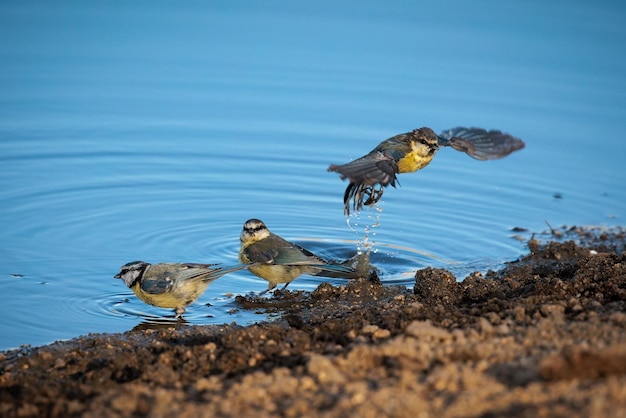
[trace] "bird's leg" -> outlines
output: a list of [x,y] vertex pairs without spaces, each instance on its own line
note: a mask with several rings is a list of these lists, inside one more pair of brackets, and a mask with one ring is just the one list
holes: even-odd
[[259,296],[265,295],[267,293],[273,290],[276,286],[276,284],[270,283],[269,282],[268,288],[265,290],[259,293]]
[[181,318],[185,311],[185,308],[183,307],[177,307],[175,310],[175,314],[176,314],[175,318]]

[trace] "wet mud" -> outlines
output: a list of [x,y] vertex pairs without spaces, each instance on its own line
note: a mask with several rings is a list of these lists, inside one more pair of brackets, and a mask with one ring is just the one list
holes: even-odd
[[416,272],[415,288],[382,285],[374,278],[357,279],[339,287],[323,283],[313,292],[286,291],[274,293],[273,298],[238,297],[239,309],[272,310],[280,316],[276,321],[249,326],[187,326],[179,329],[135,330],[120,334],[96,334],[37,348],[28,347],[0,353],[0,417],[94,417],[165,416],[188,417],[217,416],[432,417],[607,417],[626,416],[626,261],[624,229],[563,229],[550,231],[553,241],[528,240],[529,253],[499,271],[477,272],[459,281],[447,270],[428,268]]

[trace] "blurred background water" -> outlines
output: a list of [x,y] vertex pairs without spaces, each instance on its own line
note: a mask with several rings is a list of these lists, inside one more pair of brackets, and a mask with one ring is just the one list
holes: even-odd
[[[171,312],[143,304],[114,275],[128,260],[236,263],[240,229],[247,218],[261,218],[271,230],[324,256],[341,260],[352,256],[366,236],[374,249],[372,259],[385,283],[412,285],[414,270],[428,266],[446,267],[461,279],[471,272],[495,269],[525,253],[525,243],[514,237],[513,226],[540,232],[551,225],[623,225],[626,214],[625,162],[626,94],[626,7],[619,2],[543,1],[475,3],[460,1],[434,2],[250,2],[50,2],[18,1],[0,3],[0,284],[4,297],[0,305],[0,349],[42,344],[95,332],[121,332],[146,323],[166,321]],[[342,211],[343,182],[326,166],[360,157],[388,137],[425,125],[439,131],[461,125],[504,130],[527,141],[527,148],[502,160],[481,163],[451,149],[442,149],[427,169],[400,177],[401,188],[386,190],[379,212],[370,208],[347,220]],[[245,271],[222,277],[189,309],[185,317],[191,324],[230,323],[248,324],[268,317],[238,308],[233,296],[266,289],[267,283]],[[323,278],[301,277],[289,288],[313,290]]]

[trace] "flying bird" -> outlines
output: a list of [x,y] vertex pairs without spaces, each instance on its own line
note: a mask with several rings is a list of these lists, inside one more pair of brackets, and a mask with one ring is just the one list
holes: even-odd
[[478,160],[491,160],[503,158],[513,152],[524,148],[525,144],[522,140],[497,130],[487,130],[479,128],[467,128],[459,127],[444,131],[439,136],[427,126],[386,139],[368,154],[345,164],[340,165],[330,164],[328,171],[337,172],[342,180],[348,179],[349,183],[344,194],[344,213],[349,216],[351,208],[355,211],[361,210],[364,205],[373,205],[382,197],[384,187],[390,185],[394,187],[398,184],[397,174],[414,172],[423,168],[429,164],[438,150],[443,147],[450,147]]

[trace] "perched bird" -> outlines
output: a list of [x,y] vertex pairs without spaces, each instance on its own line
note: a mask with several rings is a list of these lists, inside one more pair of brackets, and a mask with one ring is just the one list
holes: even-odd
[[350,267],[329,263],[324,259],[301,247],[284,239],[270,231],[262,221],[257,219],[251,219],[245,222],[240,237],[241,245],[239,255],[239,262],[249,264],[248,270],[253,274],[264,279],[269,282],[267,291],[271,290],[281,283],[285,283],[284,290],[291,281],[303,274],[316,275],[340,278],[353,278],[357,276],[357,272]]
[[382,196],[384,187],[388,185],[396,187],[397,174],[413,172],[423,168],[430,163],[439,148],[449,146],[456,150],[461,151],[478,160],[490,160],[502,158],[517,150],[522,149],[525,145],[522,140],[496,130],[487,131],[480,128],[465,128],[459,127],[445,131],[437,136],[431,128],[424,127],[389,138],[382,142],[368,154],[344,165],[330,164],[328,171],[339,173],[342,180],[346,179],[350,182],[344,194],[344,212],[349,215],[352,201],[352,208],[356,211],[361,210],[363,205],[374,205]]
[[161,263],[153,265],[143,261],[133,261],[122,266],[119,273],[113,277],[123,280],[139,299],[148,304],[159,307],[175,309],[177,318],[185,312],[185,308],[201,296],[211,282],[226,274],[247,268],[249,265],[238,265],[226,267],[220,267],[216,264],[170,263]]

